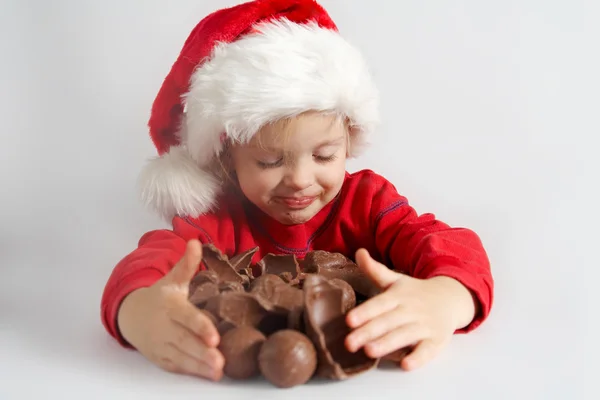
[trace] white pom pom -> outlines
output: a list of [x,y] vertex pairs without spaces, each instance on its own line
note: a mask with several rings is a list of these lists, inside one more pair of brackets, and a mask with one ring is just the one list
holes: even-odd
[[212,209],[217,195],[220,190],[220,184],[216,177],[208,171],[201,169],[189,155],[184,148],[178,146],[171,148],[169,152],[150,160],[142,170],[138,182],[141,198],[145,205],[151,208],[169,222],[175,215],[196,217]]

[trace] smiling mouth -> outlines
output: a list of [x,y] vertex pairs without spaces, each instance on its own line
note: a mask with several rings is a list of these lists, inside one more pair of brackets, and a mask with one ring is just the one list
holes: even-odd
[[316,200],[317,196],[312,196],[310,197],[306,196],[304,197],[277,197],[276,200],[277,202],[282,204],[289,208],[298,209],[305,208],[311,204]]

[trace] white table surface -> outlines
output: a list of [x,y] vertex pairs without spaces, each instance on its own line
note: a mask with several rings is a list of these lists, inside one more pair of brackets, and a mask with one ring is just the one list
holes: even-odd
[[[387,8],[373,8],[375,2],[323,0],[347,35],[367,53],[382,91],[383,126],[372,150],[350,168],[371,168],[387,176],[420,212],[433,212],[448,223],[471,227],[480,234],[489,253],[495,280],[495,302],[489,319],[471,335],[457,336],[440,356],[418,371],[376,370],[343,382],[307,385],[283,391],[264,383],[209,382],[163,372],[133,351],[123,350],[105,331],[100,322],[100,297],[114,263],[134,248],[142,232],[162,226],[141,208],[135,197],[135,179],[145,159],[154,153],[145,127],[151,102],[192,26],[210,10],[237,2],[233,0],[125,1],[84,2],[72,0],[41,2],[8,0],[0,8],[0,264],[0,400],[29,399],[176,399],[313,397],[416,399],[598,399],[597,335],[592,334],[592,317],[597,317],[598,257],[598,117],[596,78],[598,69],[597,44],[582,32],[594,27],[590,2],[582,2],[381,1]],[[383,38],[394,38],[392,47],[385,45]]]

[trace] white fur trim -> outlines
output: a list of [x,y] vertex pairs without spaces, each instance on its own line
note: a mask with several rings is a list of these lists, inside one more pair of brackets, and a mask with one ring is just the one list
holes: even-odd
[[183,97],[186,106],[184,140],[193,158],[201,165],[207,164],[222,148],[220,138],[223,132],[233,141],[247,142],[263,125],[281,118],[296,115],[309,110],[336,112],[349,117],[353,126],[353,150],[350,157],[359,155],[378,122],[378,93],[371,79],[367,66],[360,53],[335,31],[321,28],[314,24],[296,24],[285,19],[257,26],[259,32],[249,34],[234,42],[216,46],[211,57],[193,73],[189,92]]
[[175,215],[183,215],[195,217],[210,210],[214,205],[215,198],[219,191],[219,184],[217,179],[210,173],[200,168],[184,148],[178,146],[171,148],[169,152],[150,160],[142,170],[138,183],[142,200],[146,205],[152,208],[169,222]]

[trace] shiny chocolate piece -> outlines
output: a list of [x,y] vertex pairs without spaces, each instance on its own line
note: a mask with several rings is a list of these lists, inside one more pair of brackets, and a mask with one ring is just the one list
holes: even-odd
[[243,292],[225,292],[217,296],[210,299],[207,303],[205,308],[221,320],[225,320],[230,322],[237,326],[247,325],[256,327],[270,310],[271,305],[259,298],[249,293]]
[[290,272],[286,272],[279,274],[279,276],[285,283],[289,284],[293,282],[294,281],[294,277],[292,273]]
[[260,372],[258,363],[259,353],[266,338],[264,334],[253,327],[247,326],[241,326],[228,330],[222,337],[218,347],[225,359],[225,364],[223,370],[224,375],[232,379],[240,380],[247,379],[258,376]]
[[255,278],[265,275],[265,264],[261,262],[256,263],[251,266],[252,273]]
[[294,255],[274,255],[276,254],[268,254],[258,263],[261,267],[263,274],[267,274],[280,275],[286,273],[291,274],[291,279],[295,279],[301,271],[298,261]]
[[216,328],[218,332],[221,337],[230,330],[237,327],[236,326],[235,324],[229,321],[225,320],[221,320],[216,324]]
[[289,272],[285,272],[279,275],[279,277],[286,283],[291,286],[302,289],[301,288],[303,279],[304,279],[304,273],[302,272],[298,273],[295,277],[293,274]]
[[304,284],[305,301],[304,318],[307,335],[316,346],[319,362],[318,375],[327,378],[337,380],[345,380],[354,375],[370,370],[378,365],[379,360],[369,358],[361,348],[355,353],[349,352],[345,345],[345,338],[351,332],[345,321],[344,302],[344,291],[330,282],[326,277],[314,274],[307,274]]
[[302,290],[287,284],[278,276],[271,274],[266,274],[254,280],[250,286],[249,291],[254,294],[268,301],[277,307],[279,307],[287,312],[287,327],[291,329],[302,331],[304,326],[302,313],[304,306],[304,293]]
[[335,278],[330,280],[331,284],[343,290],[343,296],[342,300],[343,306],[343,312],[345,313],[347,312],[356,306],[356,295],[354,289],[347,282],[339,278]]
[[[212,313],[222,322],[224,321],[235,327],[244,326],[250,326],[255,328],[267,335],[278,330],[287,328],[288,311],[274,305],[267,300],[252,293],[242,292],[224,292],[219,295],[208,300],[205,307],[208,311]],[[228,327],[224,326],[221,329]]]
[[190,296],[194,292],[198,285],[207,282],[211,282],[216,284],[219,282],[219,278],[216,272],[208,270],[203,270],[198,272],[190,282],[189,289]]
[[315,347],[309,338],[302,333],[294,330],[281,330],[269,336],[262,346],[259,353],[258,362],[260,371],[267,381],[279,388],[290,388],[308,382],[313,375],[317,367],[317,360]]
[[247,288],[249,285],[252,279],[250,276],[245,274],[239,273],[240,278],[241,276],[242,282],[242,286],[245,288]]
[[199,308],[203,308],[208,300],[213,297],[219,295],[220,291],[218,285],[210,281],[206,281],[198,285],[195,289],[193,293],[190,293],[189,300],[194,305]]
[[332,253],[320,250],[308,252],[302,263],[305,273],[311,273],[320,275],[329,279],[341,279],[349,283],[356,292],[369,298],[379,294],[381,290],[365,273],[361,271],[358,265],[340,253]]
[[352,262],[347,257],[340,253],[336,253],[319,250],[314,250],[307,253],[301,263],[304,272],[309,273],[318,273],[320,268],[330,269]]
[[288,285],[278,276],[271,274],[267,274],[255,279],[250,286],[249,291],[267,300],[274,305],[290,310],[294,308],[303,308],[304,295],[303,291],[297,288]]
[[237,282],[227,281],[225,282],[221,282],[218,286],[219,291],[222,292],[227,292],[231,291],[238,292],[244,292],[245,290],[244,286],[241,283]]
[[219,281],[223,282],[224,281],[238,282],[242,284],[247,283],[243,277],[239,274],[236,271],[231,265],[226,255],[225,255],[217,248],[212,244],[203,244],[203,255],[202,259],[208,270],[213,271],[218,275]]
[[295,287],[299,289],[302,289],[302,282],[304,279],[304,272],[300,272],[295,276],[290,272],[285,272],[279,275],[279,277],[286,283],[291,286]]
[[249,269],[251,265],[253,255],[259,250],[259,247],[255,247],[250,249],[236,255],[229,260],[230,265],[237,271],[239,272],[242,270]]
[[[280,276],[272,274],[265,274],[258,277],[253,280],[249,287],[249,292],[255,292],[259,290],[267,290],[269,293],[273,291],[275,286],[287,286]],[[266,297],[271,297],[267,295]]]
[[249,282],[251,282],[255,277],[252,268],[244,268],[237,271],[240,275],[245,276],[246,276],[249,278]]
[[298,308],[294,308],[289,311],[288,316],[288,328],[291,329],[300,331],[305,333],[304,312],[304,307]]

